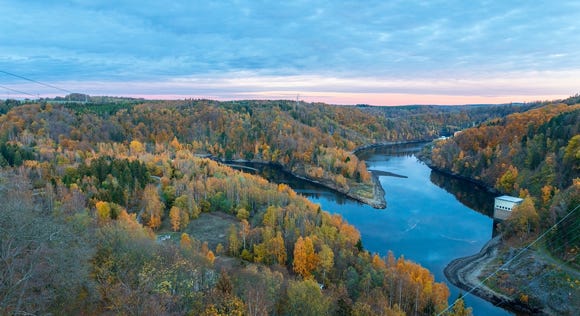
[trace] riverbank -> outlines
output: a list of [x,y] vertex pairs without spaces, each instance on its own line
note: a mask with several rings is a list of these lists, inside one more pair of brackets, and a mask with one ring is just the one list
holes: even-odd
[[269,166],[270,167],[276,168],[294,177],[310,183],[318,185],[344,195],[352,199],[368,205],[377,209],[385,209],[387,204],[385,198],[385,193],[377,176],[371,172],[372,188],[373,190],[372,197],[368,197],[358,193],[357,187],[351,187],[347,190],[342,189],[330,180],[326,181],[312,179],[302,174],[292,171],[280,164],[276,163],[259,161],[243,160],[223,160],[213,157],[209,158],[219,162],[236,168],[249,170],[255,172],[256,168],[240,165],[241,163],[245,163]]
[[456,286],[470,293],[480,297],[492,303],[497,306],[508,309],[513,309],[515,303],[511,298],[500,293],[495,292],[480,281],[480,277],[484,269],[493,261],[497,258],[498,251],[501,240],[501,236],[497,236],[484,245],[479,253],[466,257],[455,259],[446,266],[444,270],[444,274],[449,281]]
[[371,149],[385,147],[398,145],[415,144],[424,143],[428,143],[433,141],[433,139],[428,139],[430,140],[415,140],[411,141],[389,142],[382,142],[369,144],[360,146],[356,148],[351,152],[356,155],[358,153],[362,151]]
[[[213,160],[236,168],[249,170],[255,172],[255,168],[239,165],[239,163],[246,163],[266,165],[279,169],[295,177],[308,182],[325,187],[344,195],[352,199],[368,205],[377,209],[385,209],[387,206],[384,189],[381,184],[378,177],[384,175],[403,177],[395,174],[386,174],[381,171],[375,171],[369,170],[372,176],[372,197],[358,193],[362,191],[360,187],[352,186],[346,190],[338,186],[333,182],[329,180],[325,181],[324,179],[318,180],[310,178],[304,174],[293,171],[278,163],[268,162],[256,160],[246,160],[242,159],[230,160],[225,160],[209,155],[204,155],[203,158],[208,158]],[[363,151],[371,149],[399,145],[426,143],[433,140],[416,140],[412,141],[390,142],[373,143],[361,146],[354,149],[352,153],[356,155]]]
[[[497,237],[488,242],[479,253],[472,256],[457,259],[448,264],[444,272],[449,281],[461,289],[468,291],[473,289],[472,293],[498,306],[526,314],[575,315],[576,311],[580,310],[580,275],[578,271],[566,266],[566,264],[551,257],[541,246],[533,249],[528,249],[520,255],[514,256],[522,249],[521,243],[502,240]],[[422,154],[420,160],[433,170],[455,178],[472,183],[495,195],[500,193],[494,188],[483,182],[433,166],[430,160]],[[486,286],[480,283],[485,280]]]
[[352,199],[368,205],[374,208],[379,209],[385,209],[387,205],[385,198],[385,192],[377,176],[371,172],[372,178],[373,194],[373,198],[366,197],[356,193],[356,188],[349,188],[349,190],[344,190],[340,188],[330,181],[322,181],[314,180],[287,170],[283,167],[282,170],[293,176],[302,180],[322,186],[337,192],[346,196]]
[[574,315],[580,308],[580,273],[576,270],[553,258],[543,248],[531,249],[512,248],[498,236],[489,241],[476,255],[455,259],[444,268],[444,274],[451,283],[460,288],[505,309],[532,315]]
[[452,172],[446,169],[440,168],[434,165],[433,164],[430,158],[429,158],[424,155],[420,154],[416,157],[430,168],[430,169],[446,175],[452,177],[468,182],[472,183],[482,188],[484,188],[490,193],[498,195],[501,193],[486,183],[485,182],[461,175],[462,174]]

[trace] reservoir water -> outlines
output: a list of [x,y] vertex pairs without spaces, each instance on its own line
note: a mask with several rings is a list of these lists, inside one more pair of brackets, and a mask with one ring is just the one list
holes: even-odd
[[[446,282],[451,292],[450,301],[454,300],[462,291],[448,282],[445,277],[443,271],[446,265],[455,258],[467,256],[479,252],[483,245],[493,237],[493,220],[491,216],[493,208],[493,195],[469,182],[464,181],[433,171],[414,156],[420,151],[424,144],[405,144],[366,150],[357,154],[367,162],[368,169],[392,173],[394,176],[379,176],[380,182],[386,192],[387,208],[383,210],[378,210],[353,200],[333,191],[298,179],[271,168],[262,168],[262,175],[275,182],[285,182],[298,192],[308,197],[312,202],[317,203],[326,211],[340,214],[361,232],[363,246],[370,251],[385,256],[390,249],[397,257],[402,255],[407,259],[417,262],[431,271],[438,282]],[[467,305],[473,308],[474,315],[510,315],[511,313],[473,295],[465,297]]]

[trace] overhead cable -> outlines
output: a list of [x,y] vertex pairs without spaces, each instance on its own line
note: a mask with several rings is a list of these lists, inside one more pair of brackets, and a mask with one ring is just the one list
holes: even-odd
[[4,73],[4,74],[8,75],[25,80],[41,85],[47,87],[55,89],[71,94],[74,93],[70,91],[47,83],[42,82],[32,79],[16,74],[2,70],[0,70],[0,73]]

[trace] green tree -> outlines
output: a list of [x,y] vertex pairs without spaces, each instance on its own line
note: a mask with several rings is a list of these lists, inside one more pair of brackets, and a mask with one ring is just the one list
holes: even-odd
[[291,281],[287,291],[288,297],[288,314],[292,315],[313,316],[326,315],[329,311],[330,304],[327,298],[323,294],[318,284],[313,279],[308,279],[300,281]]
[[322,272],[322,277],[324,281],[326,278],[326,273],[331,270],[334,265],[334,254],[332,250],[328,245],[324,244],[323,244],[320,251],[318,255],[320,261],[319,268]]
[[515,167],[510,165],[508,168],[498,180],[496,184],[496,187],[502,192],[509,193],[507,194],[512,193],[517,190],[516,183],[516,182],[518,175],[518,169]]
[[228,234],[228,247],[230,255],[235,256],[239,254],[240,247],[240,243],[236,226],[232,224],[229,229]]

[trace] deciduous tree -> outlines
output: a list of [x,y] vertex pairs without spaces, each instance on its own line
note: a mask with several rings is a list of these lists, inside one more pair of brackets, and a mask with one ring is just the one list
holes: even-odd
[[319,286],[313,279],[306,279],[306,280],[290,282],[288,289],[288,313],[291,315],[298,315],[311,316],[326,315],[329,310],[329,302],[327,298],[323,296]]
[[174,206],[170,209],[170,212],[169,214],[171,226],[173,231],[179,231],[181,227],[181,211],[178,207]]
[[300,275],[304,278],[312,278],[312,271],[317,267],[319,260],[318,256],[315,252],[313,243],[311,237],[304,237],[306,238],[299,237],[295,244],[293,253],[294,257],[293,266],[294,271]]

